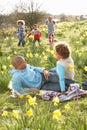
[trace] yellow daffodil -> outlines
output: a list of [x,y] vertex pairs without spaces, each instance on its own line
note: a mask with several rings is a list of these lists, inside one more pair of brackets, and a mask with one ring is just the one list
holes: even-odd
[[47,92],[46,90],[40,90],[39,93],[40,97],[41,96]]
[[36,101],[36,97],[28,99],[28,103],[31,105],[33,105],[33,106],[37,104]]
[[38,54],[36,52],[35,57],[38,57]]
[[44,56],[43,59],[46,60],[47,60],[47,56]]
[[4,75],[4,71],[1,71],[1,74]]
[[53,119],[56,119],[57,121],[61,120],[61,114],[60,110],[55,110],[53,113]]
[[53,101],[55,106],[59,104],[59,98],[58,97],[54,97],[52,101]]
[[29,95],[26,95],[27,100],[28,99],[33,98]]
[[7,60],[10,60],[12,58],[9,56],[8,55]]
[[33,57],[32,53],[30,53],[29,56],[31,59]]
[[19,98],[22,99],[24,98],[24,95],[19,95]]
[[3,65],[2,68],[4,70],[8,69],[7,68],[6,65]]
[[14,54],[17,54],[16,50],[15,52],[14,50]]
[[11,65],[9,65],[9,68],[12,69],[14,67]]
[[7,111],[3,111],[2,116],[6,116],[5,117],[9,114],[8,113]]
[[70,111],[71,109],[70,105],[68,103],[66,106],[65,104],[65,109],[66,111]]
[[31,109],[26,112],[26,116],[30,117],[33,116],[33,110]]
[[29,58],[29,54],[27,52],[26,57]]
[[10,39],[7,37],[6,36],[5,41],[8,41]]
[[84,69],[87,73],[87,66],[85,66]]
[[13,110],[13,113],[12,114],[14,118],[19,118],[19,111]]

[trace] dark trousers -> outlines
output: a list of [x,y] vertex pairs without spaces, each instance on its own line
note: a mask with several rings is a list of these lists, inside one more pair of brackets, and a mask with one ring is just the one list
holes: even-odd
[[[50,72],[50,76],[47,81],[47,78],[46,80],[43,74],[42,77],[42,83],[41,90],[45,90],[56,91],[61,92],[61,90],[59,82],[59,78],[57,74],[55,73]],[[66,91],[67,91],[70,84],[74,83],[74,81],[70,79],[65,79],[65,81]]]
[[20,46],[21,42],[23,47],[25,44],[25,39],[24,41],[25,36],[21,36],[17,37],[19,38],[18,46]]

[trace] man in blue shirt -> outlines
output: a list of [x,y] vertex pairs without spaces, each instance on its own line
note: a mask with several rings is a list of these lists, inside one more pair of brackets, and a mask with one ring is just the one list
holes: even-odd
[[[34,92],[38,92],[44,84],[51,82],[54,83],[54,82],[57,83],[57,87],[58,85],[58,76],[56,74],[52,73],[51,73],[43,68],[31,66],[28,64],[26,62],[24,58],[25,57],[19,56],[15,56],[12,60],[12,64],[14,68],[10,71],[10,73],[12,76],[12,84],[13,90],[19,94],[25,94],[29,92],[30,91]],[[54,90],[54,89],[55,88],[51,89]],[[24,89],[27,88],[29,89]]]

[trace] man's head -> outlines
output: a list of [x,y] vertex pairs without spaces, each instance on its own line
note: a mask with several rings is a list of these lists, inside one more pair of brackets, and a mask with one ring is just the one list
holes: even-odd
[[25,68],[26,68],[26,62],[24,58],[25,57],[19,56],[14,56],[12,60],[12,65],[13,65],[15,69],[21,70]]

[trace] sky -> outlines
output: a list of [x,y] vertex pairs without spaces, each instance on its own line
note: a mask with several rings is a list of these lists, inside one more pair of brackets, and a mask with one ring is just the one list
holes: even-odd
[[[49,13],[55,15],[63,14],[68,15],[87,15],[87,0],[32,0],[31,1],[34,1],[35,5],[37,3],[39,5],[41,5],[40,10],[42,11],[46,11],[44,12]],[[25,3],[27,6],[27,2],[29,2],[30,0],[4,0],[0,0],[0,13],[3,12],[3,14],[8,14],[14,10],[15,8],[15,6],[20,5],[20,2]]]

